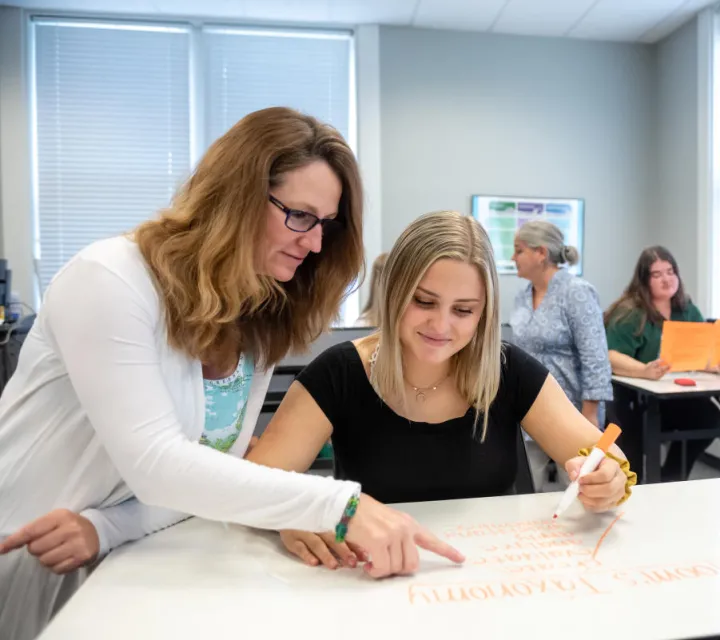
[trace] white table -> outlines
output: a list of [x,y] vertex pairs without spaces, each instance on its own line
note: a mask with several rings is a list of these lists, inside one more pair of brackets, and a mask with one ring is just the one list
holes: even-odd
[[[691,439],[720,437],[720,427],[714,430],[700,429],[672,432],[662,431],[660,405],[664,400],[673,399],[707,398],[720,395],[720,375],[706,372],[683,372],[666,374],[659,380],[650,380],[619,376],[612,376],[613,384],[622,386],[636,392],[639,400],[645,405],[643,431],[643,448],[646,457],[645,461],[644,480],[648,482],[660,482],[661,446],[664,441],[679,441]],[[696,386],[683,386],[675,383],[676,378],[691,378],[696,382]]]
[[[720,375],[707,372],[681,372],[677,373],[669,373],[658,380],[651,380],[621,376],[612,376],[613,381],[634,389],[641,390],[660,396],[677,397],[681,396],[693,397],[720,394]],[[682,386],[675,383],[677,378],[691,378],[696,382],[696,386],[692,387]]]
[[306,567],[280,552],[276,535],[194,519],[111,553],[43,634],[40,640],[235,640],[239,638],[363,640],[401,638],[436,640],[443,638],[553,638],[592,639],[625,638],[658,640],[701,637],[720,633],[720,479],[637,487],[634,497],[615,514],[587,515],[577,503],[555,525],[549,518],[560,494],[544,494],[405,505],[406,510],[464,551],[469,559],[465,567],[453,567],[436,558],[424,555],[420,573],[412,577],[373,581],[354,569],[330,570]]

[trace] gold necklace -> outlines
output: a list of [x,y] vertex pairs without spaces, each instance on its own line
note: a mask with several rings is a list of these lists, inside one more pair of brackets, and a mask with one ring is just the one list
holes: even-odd
[[[448,372],[436,383],[427,387],[417,387],[413,385],[405,379],[405,382],[412,388],[416,395],[415,400],[420,403],[423,403],[426,399],[425,392],[434,391],[449,377],[450,372]],[[378,354],[380,345],[379,341],[370,357],[369,362],[371,372],[371,376]]]
[[417,387],[411,384],[407,379],[405,380],[411,387],[416,394],[415,398],[416,402],[424,403],[426,399],[426,392],[434,391],[449,377],[449,373],[446,373],[440,380],[433,385],[426,387]]

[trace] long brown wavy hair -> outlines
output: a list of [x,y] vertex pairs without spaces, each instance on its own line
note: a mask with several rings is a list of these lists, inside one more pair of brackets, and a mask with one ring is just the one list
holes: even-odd
[[[338,131],[312,117],[287,108],[275,107],[250,113],[212,144],[187,182],[179,189],[170,206],[155,219],[138,226],[134,237],[155,278],[163,304],[169,344],[194,358],[229,367],[240,351],[251,354],[259,366],[274,365],[289,352],[303,351],[334,320],[350,284],[355,280],[364,264],[362,240],[362,184],[355,156]],[[323,237],[322,252],[308,255],[291,280],[283,283],[257,272],[257,248],[262,246],[267,220],[269,191],[283,182],[283,175],[317,160],[325,160],[343,184],[338,214],[343,229],[329,237]]]
[[678,290],[671,300],[672,308],[676,310],[684,310],[690,301],[685,291],[676,260],[668,250],[661,246],[653,246],[643,250],[637,262],[632,279],[620,298],[612,304],[604,314],[604,321],[606,326],[620,322],[634,312],[640,312],[640,322],[637,334],[641,334],[647,322],[661,326],[664,320],[663,316],[654,306],[650,289],[651,267],[658,260],[669,262],[679,280]]

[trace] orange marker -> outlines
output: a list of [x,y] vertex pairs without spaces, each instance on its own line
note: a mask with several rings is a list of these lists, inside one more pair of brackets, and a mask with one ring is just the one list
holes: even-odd
[[572,503],[579,493],[579,479],[595,470],[604,458],[608,450],[614,443],[622,432],[620,428],[615,424],[609,424],[598,442],[593,448],[580,469],[578,476],[567,488],[562,497],[560,502],[553,515],[553,519],[558,518]]

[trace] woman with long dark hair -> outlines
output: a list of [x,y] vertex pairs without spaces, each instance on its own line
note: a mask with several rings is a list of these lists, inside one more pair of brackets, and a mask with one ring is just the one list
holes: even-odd
[[[605,321],[610,361],[614,375],[658,380],[671,368],[659,359],[662,328],[664,320],[696,322],[703,322],[703,316],[685,291],[676,260],[668,250],[660,245],[645,249],[640,255],[631,281],[620,298],[610,306],[605,315]],[[679,399],[662,402],[662,426],[664,430],[694,429],[715,426],[720,418],[720,414],[708,399]],[[614,407],[617,420],[623,429],[622,448],[635,469],[642,468],[643,445],[642,440],[642,416],[633,391],[619,387],[615,391]],[[662,470],[662,480],[683,480],[687,478],[695,462],[712,440],[692,440],[687,442],[686,471],[682,474],[682,446],[680,442],[672,443]]]

